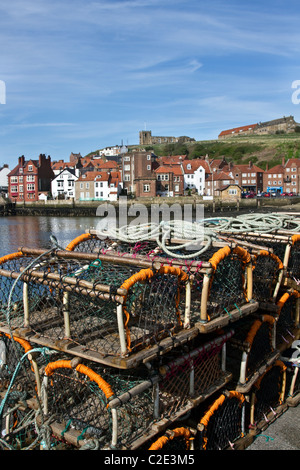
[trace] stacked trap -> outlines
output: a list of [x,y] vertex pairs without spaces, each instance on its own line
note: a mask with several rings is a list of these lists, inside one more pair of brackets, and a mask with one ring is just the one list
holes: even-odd
[[[208,218],[202,238],[189,240],[180,237],[177,226],[169,224],[145,234],[145,230],[124,228],[112,236],[88,232],[75,239],[64,249],[55,245],[48,250],[24,248],[0,259],[0,350],[3,360],[0,369],[2,433],[3,448],[30,448],[141,449],[183,448],[187,450],[238,448],[247,435],[255,436],[260,430],[262,417],[268,416],[268,406],[274,410],[285,402],[287,368],[283,354],[298,337],[299,321],[299,299],[296,270],[298,264],[291,261],[297,255],[298,243],[297,233],[281,236],[271,246],[265,233],[253,239],[254,230],[243,231],[246,222],[242,219],[228,227],[228,222]],[[289,218],[271,219],[276,230],[296,230],[299,226]],[[289,390],[293,393],[297,388],[296,377],[291,377]],[[19,428],[26,429],[26,438],[21,442]],[[268,386],[275,392],[271,403],[264,404],[271,395]],[[14,392],[26,389],[27,395],[21,398]],[[16,411],[23,414],[16,419]],[[288,236],[289,251],[285,245]]]

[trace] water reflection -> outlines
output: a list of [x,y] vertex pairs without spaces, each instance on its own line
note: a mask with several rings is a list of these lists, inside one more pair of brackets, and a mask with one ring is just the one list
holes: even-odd
[[22,246],[38,248],[48,248],[50,245],[50,235],[54,235],[57,238],[59,245],[65,248],[70,241],[90,228],[96,228],[99,218],[95,217],[65,217],[11,216],[9,217],[0,217],[0,256],[15,252]]

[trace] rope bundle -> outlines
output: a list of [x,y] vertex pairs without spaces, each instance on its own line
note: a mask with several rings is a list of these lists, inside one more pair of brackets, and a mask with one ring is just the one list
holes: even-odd
[[[115,239],[128,243],[140,242],[145,240],[154,239],[159,247],[166,253],[175,258],[196,258],[209,249],[213,241],[218,239],[218,233],[225,231],[235,233],[255,232],[264,233],[270,233],[279,230],[300,231],[300,220],[290,215],[273,213],[267,214],[246,214],[235,217],[227,217],[200,219],[194,222],[190,222],[182,220],[163,221],[158,224],[154,223],[148,223],[136,225],[132,224],[113,229],[108,228],[107,231],[96,230],[99,237]],[[184,240],[176,245],[167,244],[171,237]],[[192,252],[189,254],[179,252],[183,250]]]

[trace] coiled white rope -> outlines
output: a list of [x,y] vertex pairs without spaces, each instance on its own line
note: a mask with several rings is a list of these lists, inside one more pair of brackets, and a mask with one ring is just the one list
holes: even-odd
[[[209,249],[212,244],[213,240],[218,240],[220,232],[245,233],[249,232],[270,233],[280,230],[288,230],[296,233],[300,231],[300,219],[290,215],[274,213],[264,214],[251,213],[253,214],[246,214],[235,217],[223,217],[202,219],[192,222],[182,220],[164,221],[158,224],[154,223],[148,223],[136,225],[134,223],[114,229],[109,228],[105,231],[96,231],[99,237],[115,239],[128,243],[136,243],[148,240],[155,240],[158,246],[167,254],[175,258],[181,258],[185,259],[198,257],[204,252]],[[171,238],[183,240],[180,244],[174,245],[167,244]],[[182,250],[191,251],[190,254],[177,253]]]

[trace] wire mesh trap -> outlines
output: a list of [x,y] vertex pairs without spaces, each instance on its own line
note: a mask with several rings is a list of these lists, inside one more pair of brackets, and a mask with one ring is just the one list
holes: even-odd
[[289,347],[294,340],[299,331],[300,323],[300,296],[299,292],[295,291],[290,291],[282,294],[282,292],[276,305],[278,309],[277,312],[278,318],[276,324],[276,348],[281,351]]
[[234,448],[234,442],[243,437],[245,432],[245,399],[244,395],[236,391],[225,391],[215,400],[201,419],[197,427],[199,432],[199,446],[200,450],[224,450],[230,448]]
[[257,315],[257,317],[245,318],[240,321],[234,335],[229,341],[227,347],[227,358],[228,368],[233,374],[233,378],[237,384],[236,390],[240,391],[244,393],[250,389],[253,383],[268,365],[273,362],[279,356],[279,352],[275,348],[275,326],[276,328],[275,318],[269,315]]
[[[20,271],[11,271],[6,263],[6,269],[0,269],[0,277],[6,279],[15,279],[16,283],[12,286],[10,295],[15,301],[10,303],[9,315],[3,315],[4,324],[9,323],[11,327],[30,331],[32,342],[55,348],[59,341],[65,341],[74,345],[98,354],[97,359],[101,360],[105,357],[124,357],[148,347],[167,337],[171,337],[190,325],[189,320],[190,299],[189,276],[178,267],[166,266],[154,268],[152,263],[147,263],[148,268],[142,269],[137,263],[124,260],[112,260],[104,255],[100,259],[93,255],[89,260],[85,259],[87,255],[63,252],[56,252],[31,262],[30,269],[20,266]],[[7,309],[7,305],[3,305],[3,310]]]
[[256,382],[252,388],[250,412],[250,428],[264,429],[279,416],[279,407],[284,404],[285,398],[286,376],[286,365],[280,360],[276,360]]
[[[161,247],[152,245],[155,241],[151,241],[151,251],[133,252],[129,245],[120,241],[114,242],[118,250],[119,244],[123,243],[122,257],[143,260],[151,258],[162,265],[177,266],[192,277],[190,320],[191,325],[195,324],[200,331],[205,333],[213,329],[236,319],[255,310],[259,306],[253,302],[249,305],[252,298],[252,275],[251,256],[246,250],[235,243],[229,245],[223,241],[202,242],[208,245],[202,254],[197,256],[197,247],[190,246],[188,251],[184,249],[184,240],[173,240],[163,248],[173,249],[171,253],[164,252]],[[88,233],[80,236],[68,245],[68,250],[95,250],[94,245],[104,243],[94,234]],[[104,252],[108,255],[114,255],[113,243],[110,248]],[[147,241],[140,242],[140,246],[149,242]],[[208,326],[204,324],[210,322]]]
[[284,267],[282,262],[278,256],[265,250],[260,250],[260,252],[253,257],[253,298],[261,303],[275,302],[280,287],[283,279],[283,269]]
[[73,360],[61,360],[48,364],[45,369],[45,375],[42,386],[43,408],[46,421],[53,417],[51,428],[57,439],[62,438],[70,444],[80,446],[96,441],[100,448],[138,449],[164,429],[215,391],[224,386],[231,376],[223,367],[224,345],[230,334],[221,337],[190,352],[165,365],[158,371],[155,367],[149,372],[146,368],[127,371],[107,368],[95,363],[81,364]]

